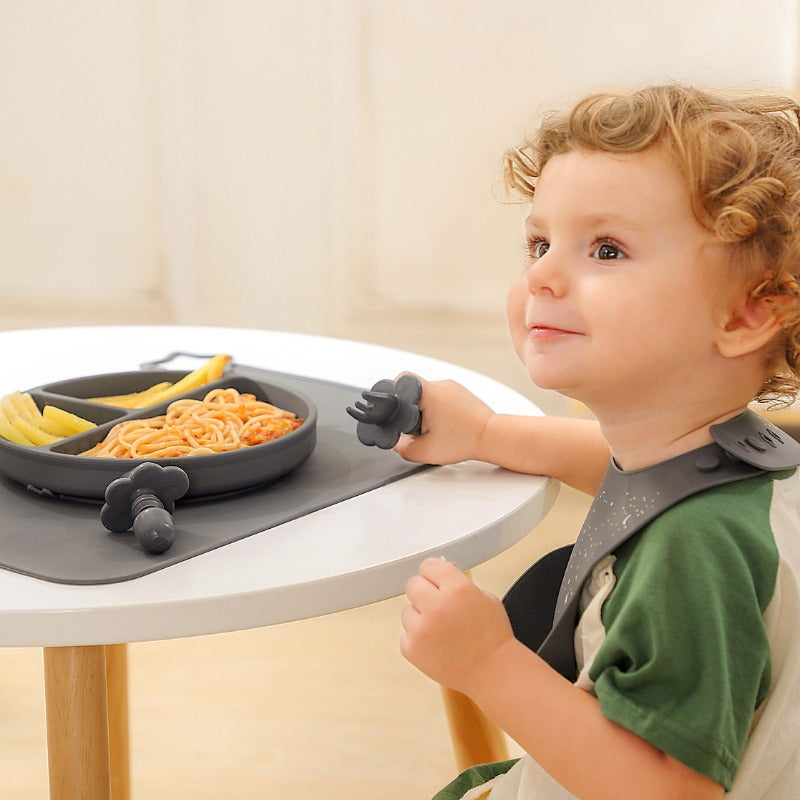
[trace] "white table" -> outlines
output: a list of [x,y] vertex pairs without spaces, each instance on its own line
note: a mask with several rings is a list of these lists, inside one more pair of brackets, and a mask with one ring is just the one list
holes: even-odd
[[[51,797],[109,797],[108,783],[115,775],[115,735],[127,747],[125,714],[112,725],[112,768],[108,769],[108,740],[103,738],[107,709],[124,702],[124,697],[106,696],[105,658],[118,660],[124,689],[124,648],[125,643],[241,630],[321,615],[396,596],[426,555],[445,555],[465,570],[486,560],[518,541],[541,520],[558,494],[555,481],[522,475],[476,462],[426,470],[282,525],[280,537],[257,534],[134,580],[97,586],[55,584],[0,569],[0,646],[43,646],[45,655]],[[0,348],[7,368],[0,378],[0,395],[63,379],[92,374],[131,370],[176,350],[201,354],[230,353],[238,363],[364,387],[408,369],[430,379],[451,378],[464,383],[497,411],[539,415],[537,406],[509,387],[464,368],[411,353],[343,340],[270,331],[205,327],[113,326],[27,330],[0,332]],[[127,758],[118,753],[114,798],[127,798]],[[109,692],[121,682],[109,674]],[[185,361],[187,371],[199,362]]]

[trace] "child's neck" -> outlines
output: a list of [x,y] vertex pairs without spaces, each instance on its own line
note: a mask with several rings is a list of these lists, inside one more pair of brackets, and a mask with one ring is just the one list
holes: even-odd
[[745,411],[765,379],[761,356],[757,353],[746,359],[714,358],[673,379],[663,381],[655,385],[641,385],[639,391],[625,394],[599,393],[583,400],[596,416],[618,466],[624,470],[642,469],[694,450],[711,442],[710,426],[723,422]]
[[723,422],[743,412],[747,408],[746,404],[730,404],[714,409],[705,409],[694,407],[645,409],[627,414],[618,413],[608,417],[598,413],[598,419],[615,461],[621,469],[630,470],[645,468],[698,448],[712,441],[709,429],[711,425]]

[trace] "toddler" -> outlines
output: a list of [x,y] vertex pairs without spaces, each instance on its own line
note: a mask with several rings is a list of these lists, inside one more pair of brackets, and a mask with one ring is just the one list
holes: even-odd
[[677,84],[585,98],[568,113],[547,118],[529,141],[506,155],[506,183],[530,202],[524,267],[508,295],[507,314],[511,339],[534,384],[579,400],[591,410],[596,421],[498,415],[456,383],[423,381],[421,435],[403,437],[395,449],[408,460],[442,464],[474,458],[530,474],[547,474],[596,496],[589,514],[563,571],[557,596],[544,596],[536,566],[521,579],[503,602],[479,589],[455,564],[428,558],[408,584],[400,651],[430,678],[468,695],[526,751],[519,761],[474,768],[437,794],[437,800],[709,798],[790,800],[800,785],[800,475],[800,445],[747,408],[752,401],[791,403],[800,387],[800,139],[797,104],[783,97],[728,97]]

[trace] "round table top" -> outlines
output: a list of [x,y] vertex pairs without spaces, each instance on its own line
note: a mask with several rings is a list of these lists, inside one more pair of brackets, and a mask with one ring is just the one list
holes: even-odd
[[[139,578],[103,585],[72,585],[49,582],[0,569],[0,646],[58,646],[104,644],[174,638],[253,628],[340,611],[402,594],[405,583],[426,556],[445,556],[466,570],[504,550],[526,535],[544,516],[557,495],[557,483],[547,478],[519,474],[475,461],[429,469]],[[5,369],[0,376],[0,395],[59,380],[94,374],[132,370],[175,351],[201,354],[230,353],[238,363],[367,388],[379,379],[410,370],[428,379],[454,379],[464,384],[499,412],[536,415],[542,413],[535,404],[509,387],[465,368],[413,353],[340,339],[265,330],[180,326],[101,326],[0,331],[0,349],[5,355]],[[196,359],[185,365],[188,371],[199,364]],[[169,365],[181,369],[180,360]],[[33,528],[23,535],[36,536]]]

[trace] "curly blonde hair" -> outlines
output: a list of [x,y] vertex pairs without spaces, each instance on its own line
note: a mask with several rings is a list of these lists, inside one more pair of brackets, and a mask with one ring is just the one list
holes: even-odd
[[581,100],[569,113],[546,117],[533,136],[504,155],[504,178],[507,187],[528,199],[534,196],[537,178],[551,157],[577,149],[630,154],[660,145],[669,149],[688,183],[694,213],[699,222],[727,247],[730,266],[752,298],[781,299],[775,303],[782,329],[769,356],[769,375],[754,399],[780,406],[794,401],[800,390],[800,106],[790,98],[767,95],[734,97],[680,85],[653,86],[624,94],[598,93]]

